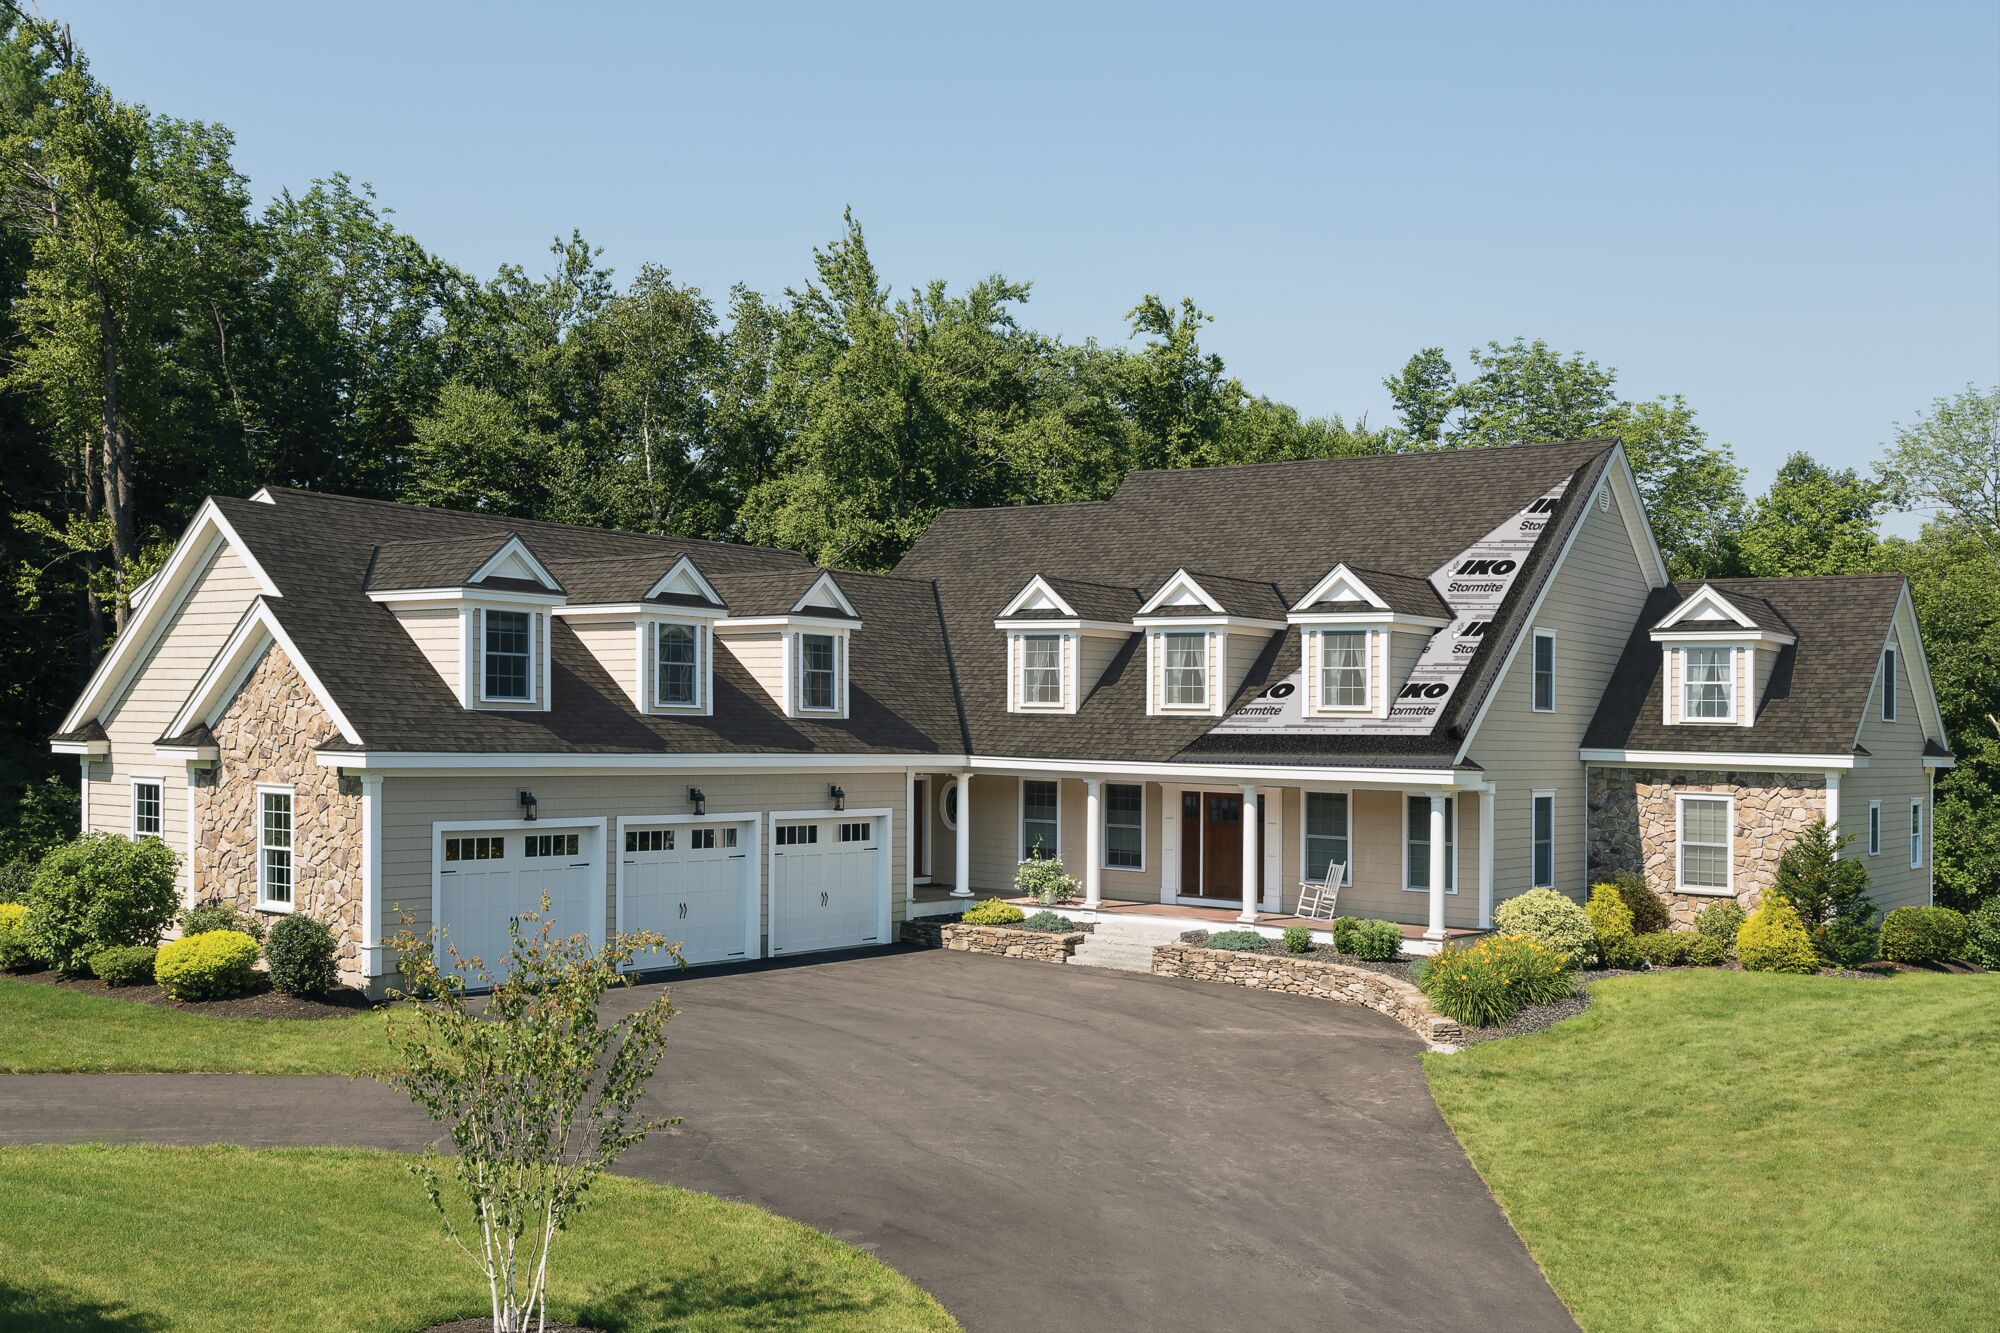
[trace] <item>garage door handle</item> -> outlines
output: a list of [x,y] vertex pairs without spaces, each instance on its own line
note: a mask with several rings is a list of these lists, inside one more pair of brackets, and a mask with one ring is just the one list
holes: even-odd
[[819,905],[822,907],[826,906],[826,893],[821,893],[819,897]]
[[586,862],[580,863],[572,863],[568,868],[589,868],[592,863]]

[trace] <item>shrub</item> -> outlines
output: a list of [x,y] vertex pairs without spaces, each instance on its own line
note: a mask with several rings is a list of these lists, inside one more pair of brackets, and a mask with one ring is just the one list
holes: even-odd
[[210,899],[180,912],[176,922],[183,936],[218,930],[234,930],[262,941],[265,931],[264,921],[256,913],[244,911],[231,904],[218,899]]
[[1606,968],[1629,968],[1639,960],[1632,943],[1634,934],[1633,917],[1622,893],[1615,884],[1607,882],[1592,886],[1586,912],[1592,926],[1599,965]]
[[1967,914],[1968,929],[1965,952],[1967,958],[1988,968],[2000,968],[2000,894],[1988,898]]
[[0,865],[0,903],[22,903],[26,900],[36,866],[35,862],[24,858],[17,858]]
[[1024,921],[1024,914],[1020,908],[1000,899],[985,899],[965,911],[961,918],[964,924],[986,926],[1010,925]]
[[297,996],[323,996],[338,987],[338,972],[335,960],[337,942],[331,929],[323,922],[302,913],[283,917],[272,926],[263,944],[272,984],[278,991]]
[[175,881],[176,856],[160,839],[129,840],[115,835],[92,834],[54,848],[41,861],[29,892],[28,938],[37,957],[64,972],[81,972],[91,954],[110,946],[153,944],[175,912],[178,896]]
[[1688,961],[1691,941],[1697,938],[1693,933],[1665,930],[1638,934],[1633,937],[1632,945],[1639,959],[1653,967],[1684,966]]
[[1664,901],[1648,887],[1640,874],[1626,869],[1613,873],[1608,883],[1615,889],[1632,916],[1632,929],[1635,935],[1665,931],[1671,928],[1671,919]]
[[1283,936],[1284,949],[1290,954],[1301,955],[1309,953],[1312,947],[1311,929],[1300,926],[1291,926],[1284,929]]
[[1020,924],[1022,929],[1054,933],[1070,932],[1076,930],[1076,923],[1067,917],[1048,911],[1039,911],[1028,916]]
[[1355,923],[1348,936],[1348,945],[1341,951],[1361,959],[1371,961],[1392,961],[1401,953],[1402,933],[1394,923],[1380,920],[1360,920]]
[[1788,846],[1779,859],[1770,892],[1789,901],[1807,931],[1822,962],[1831,965],[1863,961],[1873,956],[1872,922],[1876,908],[1868,896],[1869,875],[1859,859],[1838,857],[1838,853],[1853,837],[1836,840],[1823,820],[1815,820]]
[[1820,963],[1817,952],[1790,902],[1775,893],[1765,893],[1755,911],[1748,916],[1738,931],[1737,954],[1746,970],[1804,974],[1816,972]]
[[34,966],[37,960],[30,946],[27,928],[28,907],[17,903],[0,903],[0,970],[15,971],[28,969]]
[[1720,966],[1727,962],[1730,956],[1731,945],[1712,935],[1697,932],[1688,933],[1686,962],[1691,966],[1710,967]]
[[1537,888],[1502,902],[1494,912],[1494,924],[1501,931],[1535,938],[1564,957],[1567,967],[1578,968],[1588,966],[1595,959],[1596,939],[1590,917],[1582,906],[1552,888]]
[[1910,964],[1942,962],[1959,958],[1965,953],[1969,933],[1967,917],[1953,909],[1933,906],[1899,908],[1889,912],[1883,920],[1880,937],[1881,956],[1892,961]]
[[1015,885],[1018,892],[1044,904],[1060,904],[1070,902],[1078,896],[1079,886],[1075,877],[1067,873],[1060,859],[1053,857],[1023,859],[1017,866]]
[[1214,933],[1206,941],[1207,948],[1237,951],[1261,951],[1266,949],[1271,941],[1257,931],[1243,930],[1231,930]]
[[134,946],[116,946],[94,953],[89,960],[91,971],[108,986],[117,987],[152,984],[158,950],[152,946]]
[[1354,933],[1362,923],[1362,918],[1344,915],[1335,918],[1330,924],[1330,933],[1333,944],[1338,951],[1345,953],[1353,953],[1352,942]]
[[1695,929],[1698,934],[1721,945],[1723,958],[1733,956],[1737,934],[1745,918],[1744,909],[1733,899],[1725,899],[1708,904],[1696,914]]
[[1838,919],[1823,926],[1815,938],[1815,948],[1824,964],[1842,967],[1853,967],[1876,959],[1879,951],[1879,932],[1868,920]]
[[1448,947],[1432,958],[1418,984],[1437,1010],[1467,1026],[1482,1027],[1509,1020],[1525,1006],[1552,1002],[1574,992],[1574,974],[1557,951],[1526,935],[1496,934],[1467,947]]
[[180,1001],[225,998],[243,993],[252,985],[258,952],[257,942],[245,933],[223,930],[184,936],[160,947],[155,964],[155,979],[169,997]]

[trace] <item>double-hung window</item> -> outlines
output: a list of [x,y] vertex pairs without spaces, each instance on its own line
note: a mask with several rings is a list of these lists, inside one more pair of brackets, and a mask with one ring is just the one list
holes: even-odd
[[1305,856],[1304,879],[1309,884],[1323,883],[1330,867],[1337,864],[1348,868],[1342,883],[1351,881],[1349,806],[1350,796],[1346,793],[1306,792],[1305,797]]
[[1898,663],[1896,650],[1892,647],[1884,650],[1882,661],[1882,686],[1881,717],[1884,722],[1893,722],[1897,720]]
[[[1406,834],[1406,887],[1415,890],[1427,890],[1430,882],[1431,847],[1430,830],[1430,798],[1424,794],[1407,797]],[[1443,876],[1445,890],[1456,893],[1455,872],[1455,807],[1453,798],[1446,797],[1444,803],[1444,821]]]
[[525,702],[531,699],[533,639],[532,616],[529,612],[488,610],[482,612],[484,638],[482,691],[484,699],[492,701]]
[[162,836],[163,783],[157,779],[134,779],[132,783],[132,838]]
[[1732,800],[1727,797],[1683,796],[1679,799],[1678,820],[1679,846],[1679,879],[1681,888],[1700,891],[1727,891],[1732,887],[1733,815]]
[[1531,799],[1531,887],[1554,887],[1555,875],[1555,792],[1533,792]]
[[1913,869],[1921,868],[1924,864],[1924,805],[1922,801],[1914,799],[1909,804],[1910,830],[1909,866]]
[[1687,720],[1728,721],[1734,719],[1733,648],[1691,647],[1683,651],[1683,717]]
[[1321,657],[1319,707],[1326,709],[1364,709],[1368,707],[1368,632],[1363,630],[1323,631],[1320,635]]
[[1555,681],[1556,637],[1553,632],[1538,630],[1533,634],[1532,711],[1552,713],[1555,709]]
[[700,631],[697,626],[679,623],[662,623],[657,628],[656,705],[663,707],[691,707],[699,705],[699,655]]
[[258,896],[259,906],[269,909],[289,910],[293,904],[293,794],[289,789],[266,789],[259,790],[259,831]]
[[1133,784],[1106,783],[1103,788],[1104,865],[1110,869],[1141,870],[1144,864],[1143,786]]
[[802,634],[800,640],[800,690],[801,706],[807,710],[830,711],[837,709],[837,647],[835,636],[827,634]]
[[1021,859],[1057,858],[1059,854],[1059,786],[1058,782],[1023,780],[1021,788]]
[[1062,702],[1062,656],[1063,636],[1048,634],[1027,634],[1020,637],[1021,659],[1020,702],[1027,706],[1059,706]]
[[1207,680],[1207,634],[1200,632],[1169,632],[1162,635],[1164,703],[1171,707],[1203,707],[1208,703]]

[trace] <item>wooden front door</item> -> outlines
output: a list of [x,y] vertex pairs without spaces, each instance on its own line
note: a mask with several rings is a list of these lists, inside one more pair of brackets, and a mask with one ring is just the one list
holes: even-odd
[[1201,894],[1205,897],[1240,899],[1242,891],[1242,836],[1243,802],[1240,794],[1204,792],[1204,870]]

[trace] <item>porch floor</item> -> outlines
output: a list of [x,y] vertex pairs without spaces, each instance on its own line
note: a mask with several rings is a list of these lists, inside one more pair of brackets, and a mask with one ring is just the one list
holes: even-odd
[[[1237,925],[1240,904],[1208,906],[1105,898],[1095,912],[1104,917],[1130,916],[1187,921],[1190,929],[1199,926],[1224,929]],[[1041,907],[1032,899],[1007,890],[975,889],[970,899],[953,899],[951,885],[917,885],[915,900],[920,905],[948,904],[1000,897],[1030,912]],[[1293,915],[1259,911],[1256,925],[1267,927],[1303,926],[1324,933],[1330,924],[1325,919],[1309,919]],[[1394,922],[1406,940],[1422,940],[1427,927],[1426,923]],[[1452,940],[1476,937],[1489,932],[1476,928],[1447,928],[1446,937]],[[1085,912],[1081,898],[1056,910],[1067,912]]]

